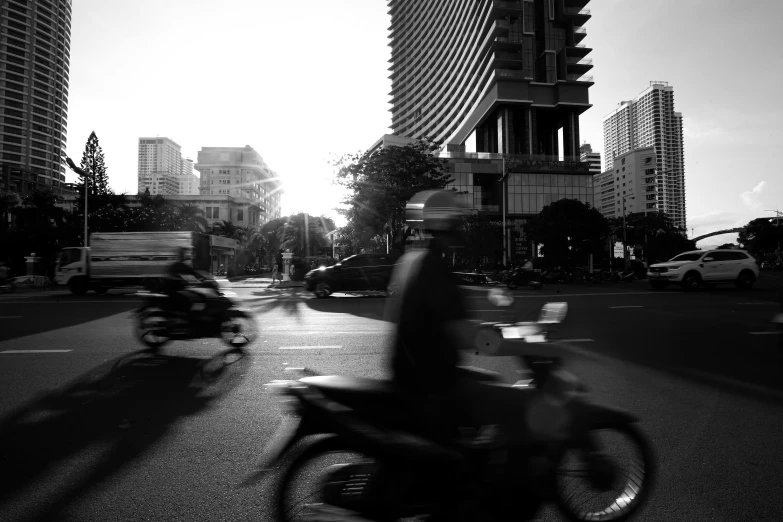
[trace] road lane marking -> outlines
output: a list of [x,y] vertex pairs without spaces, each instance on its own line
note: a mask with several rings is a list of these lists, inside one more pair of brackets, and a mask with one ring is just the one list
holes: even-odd
[[627,305],[625,306],[612,306],[608,307],[611,309],[615,309],[634,308],[644,308],[644,306],[642,305]]
[[294,350],[317,349],[341,349],[343,345],[322,345],[318,346],[282,346],[278,349],[283,350]]
[[[601,296],[616,296],[639,295],[670,295],[686,293],[682,291],[668,291],[663,293],[656,291],[646,291],[644,292],[617,292],[595,293],[575,293],[571,294],[559,293],[552,294],[530,293],[521,294],[517,293],[511,294],[516,298],[537,298],[566,297]],[[467,299],[486,299],[488,296],[468,296]]]
[[588,338],[577,338],[575,339],[552,339],[553,342],[561,342],[565,343],[574,342],[594,342],[594,339]]
[[386,335],[390,332],[374,330],[362,331],[334,331],[322,330],[320,331],[303,331],[285,332],[284,335],[321,335],[325,336],[332,335],[354,335],[352,334],[361,335]]
[[69,349],[67,350],[10,350],[0,351],[0,354],[17,354],[38,353],[64,353],[73,351]]
[[783,332],[775,331],[762,331],[760,332],[747,332],[751,335],[776,335],[781,333]]

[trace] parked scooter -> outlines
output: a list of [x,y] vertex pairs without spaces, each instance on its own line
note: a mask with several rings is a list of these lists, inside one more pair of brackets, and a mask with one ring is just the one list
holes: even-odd
[[[274,500],[278,520],[364,520],[387,521],[430,514],[449,520],[487,520],[505,516],[522,520],[532,517],[544,502],[552,501],[572,520],[624,520],[641,507],[648,495],[655,473],[651,447],[631,414],[589,402],[585,384],[563,369],[555,344],[549,342],[549,330],[563,320],[568,306],[564,303],[549,303],[542,308],[538,321],[530,323],[485,323],[478,334],[475,346],[486,354],[515,355],[532,371],[533,378],[503,388],[509,399],[486,407],[505,408],[515,395],[526,408],[510,415],[522,416],[532,436],[523,443],[505,438],[503,428],[485,426],[452,443],[437,443],[411,424],[401,396],[390,382],[343,376],[318,376],[299,368],[307,377],[270,383],[285,399],[290,411],[264,452],[262,467],[266,470],[284,464]],[[463,378],[492,382],[496,390],[505,387],[492,372],[462,367]],[[620,441],[632,448],[623,458],[612,453]],[[620,436],[611,446],[601,446],[601,434]]]

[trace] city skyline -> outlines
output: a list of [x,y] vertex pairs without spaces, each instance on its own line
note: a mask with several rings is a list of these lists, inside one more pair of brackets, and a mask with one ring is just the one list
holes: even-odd
[[[391,127],[388,30],[390,20],[385,2],[340,1],[327,7],[313,1],[297,20],[298,31],[320,36],[318,49],[286,37],[285,24],[274,23],[287,17],[284,7],[228,0],[206,17],[182,0],[171,0],[159,5],[159,17],[151,21],[128,6],[87,1],[75,3],[73,16],[68,138],[68,155],[79,158],[89,132],[95,130],[106,153],[111,185],[115,190],[131,192],[135,183],[137,136],[167,135],[183,144],[183,156],[193,157],[203,144],[251,144],[286,184],[283,214],[301,210],[332,215],[340,194],[330,183],[333,171],[329,159],[367,149]],[[773,99],[778,68],[771,68],[771,82],[746,82],[760,64],[778,61],[771,39],[781,6],[746,6],[734,13],[725,0],[717,3],[663,1],[655,10],[642,1],[590,2],[591,15],[584,44],[592,50],[594,85],[590,90],[590,108],[580,116],[580,139],[604,155],[601,121],[622,100],[633,98],[653,80],[666,80],[677,89],[676,111],[683,113],[688,227],[698,234],[747,223],[751,218],[772,215],[766,209],[780,209],[783,183],[769,168],[762,152],[783,138],[764,100]],[[226,82],[200,78],[185,82],[186,90],[176,81],[146,81],[172,66],[198,74],[201,69],[247,73],[246,81]],[[145,55],[162,46],[169,46],[172,59],[165,64],[156,64]],[[729,47],[718,29],[738,28],[745,36]],[[719,63],[733,62],[732,74],[725,74]],[[303,66],[294,63],[293,56],[307,56]],[[183,22],[173,27],[164,22],[175,17]]]

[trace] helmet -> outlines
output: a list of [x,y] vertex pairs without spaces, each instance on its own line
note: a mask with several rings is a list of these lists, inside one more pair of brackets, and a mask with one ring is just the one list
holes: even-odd
[[462,210],[458,204],[455,191],[450,190],[429,190],[416,193],[406,205],[406,221],[411,222],[411,226],[418,226],[431,232],[446,232],[454,230],[458,227]]

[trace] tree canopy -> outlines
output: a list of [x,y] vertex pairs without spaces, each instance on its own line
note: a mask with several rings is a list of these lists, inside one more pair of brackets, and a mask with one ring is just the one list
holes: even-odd
[[[92,131],[86,143],[80,164],[80,167],[86,171],[89,175],[88,193],[89,197],[104,196],[112,193],[109,186],[107,168],[105,162],[104,154],[96,133]],[[83,195],[84,189],[84,177],[79,174],[79,181],[77,184],[81,189],[79,192]]]
[[335,162],[338,169],[335,182],[350,190],[350,195],[344,202],[349,208],[342,211],[351,226],[342,235],[342,243],[349,238],[362,242],[362,245],[352,245],[353,249],[369,248],[370,244],[383,244],[382,238],[387,232],[393,237],[393,248],[402,249],[405,226],[405,206],[415,193],[425,190],[445,188],[452,180],[448,167],[448,161],[432,155],[440,147],[432,141],[421,140],[404,146],[389,146],[355,155],[347,155]]
[[741,246],[755,257],[759,258],[763,258],[774,252],[780,251],[783,244],[783,219],[769,218],[759,218],[751,221],[746,225],[745,230],[739,233],[738,241]]
[[541,251],[544,256],[556,263],[569,264],[576,262],[584,262],[584,254],[600,252],[610,231],[609,221],[596,209],[587,203],[572,199],[562,199],[545,206],[537,217],[527,222],[524,226],[524,231],[528,239],[542,245]]
[[[651,212],[649,213],[633,213],[626,216],[626,233],[628,245],[635,248],[648,262],[662,261],[667,260],[682,252],[696,249],[695,243],[686,237],[684,229],[677,227],[671,219],[664,212]],[[614,235],[618,240],[622,240],[622,218],[615,218],[610,221]]]

